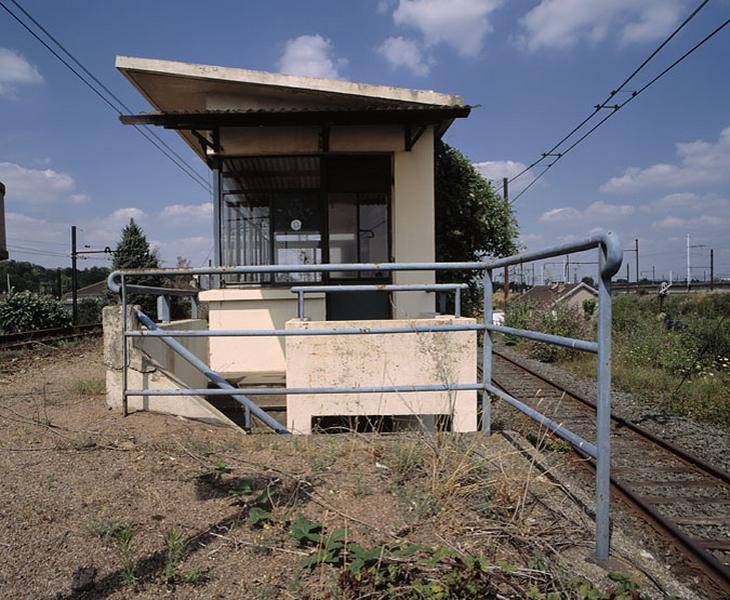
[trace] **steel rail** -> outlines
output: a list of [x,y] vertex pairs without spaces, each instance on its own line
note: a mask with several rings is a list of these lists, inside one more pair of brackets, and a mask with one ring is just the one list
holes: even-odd
[[[730,596],[730,570],[707,550],[689,536],[685,532],[648,502],[644,501],[641,495],[615,475],[610,475],[611,484],[631,507],[645,517],[653,527],[667,535],[679,551],[695,563],[698,568],[726,593]],[[617,427],[627,428],[641,438],[671,454],[677,459],[703,474],[717,480],[720,485],[730,485],[730,474],[664,439],[659,437],[633,422],[612,414],[611,419]],[[594,410],[595,403],[574,390],[535,371],[526,365],[500,352],[493,350],[494,355],[557,390],[563,395],[573,399]],[[574,451],[584,458],[591,458],[588,453],[573,445]],[[508,386],[493,379],[495,383],[506,392]],[[589,460],[590,467],[595,468],[595,464]]]
[[21,349],[39,344],[76,339],[94,335],[101,332],[102,325],[100,324],[79,325],[74,327],[49,329],[0,335],[0,350],[6,351],[11,350]]

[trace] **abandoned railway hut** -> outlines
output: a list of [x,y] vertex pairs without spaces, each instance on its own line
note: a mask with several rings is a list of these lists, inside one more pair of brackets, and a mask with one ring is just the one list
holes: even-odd
[[[211,170],[213,185],[213,261],[216,266],[257,265],[312,265],[329,263],[431,262],[435,261],[434,188],[434,145],[457,118],[467,117],[470,110],[461,97],[426,91],[141,58],[117,57],[116,67],[152,106],[155,112],[121,117],[125,124],[158,126],[175,130]],[[209,329],[304,328],[323,322],[331,327],[356,323],[439,322],[459,316],[436,315],[433,291],[358,290],[339,293],[317,290],[316,285],[433,284],[434,271],[311,271],[307,272],[231,274],[212,278],[210,288],[199,292],[199,301],[209,306]],[[443,380],[443,368],[415,344],[423,345],[423,336],[392,336],[211,337],[188,340],[210,368],[238,385],[360,385],[391,383],[412,384]],[[394,394],[287,397],[287,422],[293,430],[309,432],[312,416],[341,414],[392,415],[449,413],[454,429],[470,430],[476,427],[476,392],[456,392],[465,409],[453,410],[454,394],[430,392],[406,398]],[[451,366],[453,382],[476,382],[476,340],[474,331],[429,334]],[[138,398],[138,406],[180,412],[185,399]],[[305,315],[298,314],[298,297],[290,288],[306,285]]]

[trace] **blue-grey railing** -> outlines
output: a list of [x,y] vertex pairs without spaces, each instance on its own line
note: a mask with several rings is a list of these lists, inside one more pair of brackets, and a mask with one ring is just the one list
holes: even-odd
[[[617,235],[606,233],[546,249],[484,262],[270,265],[115,271],[108,277],[108,287],[121,295],[123,339],[123,412],[127,414],[128,396],[217,395],[231,396],[245,407],[246,426],[250,426],[251,413],[278,433],[290,433],[247,396],[273,394],[308,394],[451,391],[482,390],[482,432],[491,433],[491,395],[500,398],[596,460],[596,559],[607,560],[609,552],[610,440],[611,310],[611,278],[621,267],[623,251]],[[143,292],[145,287],[126,284],[126,278],[132,276],[221,275],[253,273],[453,271],[483,271],[483,319],[481,323],[458,323],[447,325],[354,327],[344,328],[194,331],[161,329],[145,314],[137,310],[138,318],[147,329],[129,331],[127,319],[127,291]],[[265,388],[240,389],[230,384],[175,339],[181,337],[208,337],[395,334],[468,330],[484,331],[482,350],[483,365],[482,382],[449,385],[445,384],[353,387]],[[496,269],[592,249],[598,251],[598,320],[597,341],[580,340],[533,331],[502,326],[493,324],[493,273]],[[597,355],[597,388],[596,443],[592,443],[514,397],[495,387],[492,382],[492,336],[495,332],[573,348]],[[176,390],[128,389],[127,380],[128,352],[126,340],[133,337],[157,337],[220,388],[216,390],[200,389],[180,389]],[[297,286],[292,289],[299,297],[299,316],[303,315],[303,293],[317,290],[327,292],[370,290],[408,291],[410,286],[357,286],[335,290],[327,286]],[[446,284],[459,294],[461,284]],[[445,284],[422,284],[422,288]]]

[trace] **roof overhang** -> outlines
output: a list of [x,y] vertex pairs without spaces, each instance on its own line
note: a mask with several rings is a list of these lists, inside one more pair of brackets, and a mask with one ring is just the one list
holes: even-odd
[[[155,125],[176,130],[202,159],[207,160],[206,140],[214,142],[215,136],[201,137],[200,131],[213,131],[228,127],[294,126],[315,125],[323,128],[340,125],[401,125],[407,129],[433,125],[437,136],[443,135],[454,119],[468,116],[472,107],[464,105],[463,97],[430,91],[290,75],[162,60],[119,56],[116,61],[116,67],[154,107],[156,113],[121,116],[122,123],[136,125]],[[407,138],[415,134],[406,132]]]

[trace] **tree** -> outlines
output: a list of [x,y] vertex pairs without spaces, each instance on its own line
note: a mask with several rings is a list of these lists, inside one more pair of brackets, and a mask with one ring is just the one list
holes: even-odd
[[[462,153],[442,142],[438,142],[436,147],[435,166],[435,202],[436,260],[440,262],[459,261],[479,261],[486,257],[500,257],[514,254],[517,249],[515,240],[518,232],[516,220],[512,210],[494,190],[491,185]],[[437,282],[470,283],[470,288],[464,298],[465,314],[472,314],[481,306],[480,291],[475,280],[476,272],[449,271],[437,273]]]
[[[113,270],[134,269],[155,269],[160,267],[158,256],[151,249],[142,228],[131,218],[129,222],[122,231],[121,238],[117,245],[113,260]],[[156,302],[155,297],[148,294],[128,294],[128,303],[140,305],[145,313],[151,316],[155,314],[156,308]],[[126,283],[131,283],[139,285],[156,286],[161,286],[161,278],[153,276],[132,276],[125,279]]]

